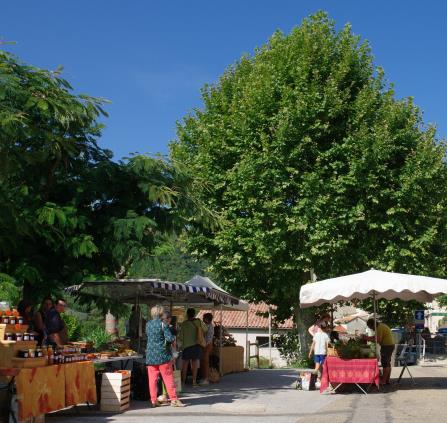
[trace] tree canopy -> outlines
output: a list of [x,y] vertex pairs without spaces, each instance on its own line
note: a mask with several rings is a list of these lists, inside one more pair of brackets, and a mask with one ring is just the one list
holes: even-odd
[[386,81],[382,70],[375,67],[370,47],[352,32],[349,24],[339,31],[325,13],[318,13],[304,21],[287,36],[277,31],[265,45],[228,68],[215,84],[205,86],[202,91],[203,107],[186,116],[178,126],[177,138],[171,145],[171,157],[189,167],[198,179],[209,181],[208,189],[198,193],[208,208],[221,216],[221,225],[211,230],[191,225],[189,239],[191,251],[199,257],[208,257],[214,271],[234,293],[251,299],[277,304],[280,317],[288,316],[297,305],[300,285],[308,281],[310,269],[314,269],[319,279],[353,273],[371,268],[440,276],[446,273],[446,188],[445,144],[436,139],[435,128],[424,125],[422,114],[410,98],[396,99],[393,89]]
[[105,100],[75,93],[69,83],[60,76],[61,69],[54,72],[27,65],[6,51],[0,51],[0,203],[0,277],[3,295],[17,302],[18,288],[24,287],[24,297],[37,298],[50,292],[55,294],[59,288],[90,278],[124,277],[134,273],[153,257],[170,254],[169,239],[183,231],[186,225],[196,222],[207,224],[214,220],[214,216],[197,201],[195,194],[197,182],[182,166],[174,166],[162,158],[138,155],[118,162],[112,161],[112,153],[99,147],[98,142],[103,125],[98,121],[107,114],[103,108]]

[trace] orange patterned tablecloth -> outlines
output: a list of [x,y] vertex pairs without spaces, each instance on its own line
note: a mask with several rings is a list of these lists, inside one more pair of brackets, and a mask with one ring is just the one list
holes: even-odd
[[65,364],[65,406],[69,406],[87,402],[93,404],[97,402],[96,393],[95,376],[94,367],[92,362],[76,362],[76,363]]
[[44,367],[30,368],[22,368],[16,378],[16,382],[19,420],[23,420],[29,417],[33,417],[61,409],[65,407],[65,378],[64,365],[53,365]]

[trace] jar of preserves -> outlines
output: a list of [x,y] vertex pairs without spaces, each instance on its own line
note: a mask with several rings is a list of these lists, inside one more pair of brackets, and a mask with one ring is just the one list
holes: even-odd
[[27,332],[26,331],[23,335],[23,340],[25,341],[29,341],[30,339],[30,334]]
[[17,332],[15,336],[16,341],[22,341],[23,339],[23,333]]
[[5,340],[9,341],[13,341],[14,334],[10,332],[9,332],[5,334]]

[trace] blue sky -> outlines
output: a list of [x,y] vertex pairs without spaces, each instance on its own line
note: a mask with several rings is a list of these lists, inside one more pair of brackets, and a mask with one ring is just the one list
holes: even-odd
[[175,138],[175,122],[200,105],[200,86],[215,82],[229,64],[233,63],[244,53],[252,53],[255,47],[263,44],[277,28],[287,33],[305,17],[319,10],[327,10],[339,27],[350,21],[354,32],[370,42],[376,64],[383,67],[388,80],[394,83],[398,97],[413,96],[416,104],[424,111],[424,121],[437,124],[439,139],[447,136],[447,118],[444,103],[447,96],[446,72],[447,58],[447,2],[439,1],[425,2],[413,0],[389,1],[335,0],[297,0],[293,1],[235,0],[216,1],[208,0],[141,0],[11,1],[2,0],[0,17],[0,37],[18,42],[6,48],[28,63],[54,70],[60,63],[65,67],[64,75],[78,92],[108,98],[112,103],[106,107],[110,114],[100,145],[114,151],[116,160],[132,152],[167,154],[169,141]]

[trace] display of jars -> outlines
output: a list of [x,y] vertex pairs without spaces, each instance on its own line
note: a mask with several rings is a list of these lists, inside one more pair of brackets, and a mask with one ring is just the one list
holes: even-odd
[[29,356],[29,351],[27,350],[19,350],[18,353],[18,357],[21,358],[28,358]]

